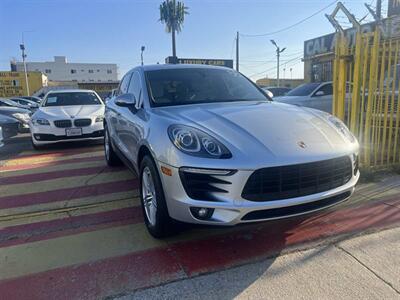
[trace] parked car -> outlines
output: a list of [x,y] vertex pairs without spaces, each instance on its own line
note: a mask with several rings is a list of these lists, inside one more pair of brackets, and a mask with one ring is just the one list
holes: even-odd
[[317,82],[315,83],[306,83],[299,86],[288,92],[285,96],[279,97],[275,97],[274,100],[280,102],[288,104],[303,106],[313,108],[327,112],[332,113],[333,90],[333,86],[332,82]]
[[112,166],[123,162],[139,175],[139,188],[145,223],[149,232],[155,237],[164,237],[174,232],[175,220],[192,223],[216,225],[228,225],[282,218],[312,212],[340,203],[350,197],[359,178],[357,154],[359,150],[358,142],[342,122],[329,114],[316,110],[274,102],[247,78],[233,70],[212,65],[170,65],[139,66],[129,71],[122,79],[116,96],[107,102],[104,121],[105,131],[105,155],[107,163]]
[[52,91],[47,94],[38,110],[32,116],[29,124],[32,136],[32,143],[35,148],[39,148],[44,145],[61,142],[72,141],[97,140],[103,138],[103,127],[104,105],[101,99],[95,91],[87,90],[80,90],[68,90]]
[[263,87],[262,89],[265,91],[270,91],[272,93],[273,97],[277,97],[286,95],[292,89],[285,87]]
[[0,98],[0,106],[3,107],[15,107],[27,109],[27,107],[16,102],[9,99],[4,98]]
[[18,134],[19,122],[15,119],[4,115],[0,115],[0,145],[1,147],[5,140],[6,141],[10,138],[17,135]]
[[19,121],[19,132],[25,132],[29,131],[29,123],[30,119],[31,111],[22,108],[5,106],[0,106],[0,115],[5,115],[5,116],[13,118]]
[[30,111],[35,111],[39,106],[40,105],[36,102],[31,100],[29,100],[22,98],[10,98],[10,100],[15,102],[23,106],[25,106],[23,107],[32,110]]
[[42,100],[41,98],[34,96],[22,96],[18,98],[22,98],[24,99],[33,101],[37,103],[38,104],[40,104]]

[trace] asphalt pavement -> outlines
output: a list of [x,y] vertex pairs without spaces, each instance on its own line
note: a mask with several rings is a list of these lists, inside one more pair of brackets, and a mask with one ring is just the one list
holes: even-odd
[[138,291],[118,298],[120,300],[143,299],[275,299],[289,300],[294,299],[400,299],[400,228],[384,231],[314,248],[309,250],[295,252],[272,259],[268,259],[263,261],[180,281],[157,287]]
[[[398,251],[398,233],[393,239],[383,238],[376,243],[381,252],[364,243],[346,245],[346,241],[359,236],[400,227],[400,175],[393,173],[376,175],[373,181],[359,183],[351,200],[333,208],[317,213],[286,219],[225,228],[202,226],[184,226],[178,236],[157,241],[147,233],[138,196],[138,179],[125,167],[111,168],[106,165],[102,145],[87,143],[57,145],[38,151],[31,148],[29,137],[21,135],[3,148],[0,157],[0,299],[96,299],[125,297],[148,298],[162,296],[166,298],[231,298],[273,299],[297,297],[325,299],[330,298],[361,298],[392,299],[398,289],[399,265],[394,256]],[[375,277],[361,268],[357,259],[376,273]]]

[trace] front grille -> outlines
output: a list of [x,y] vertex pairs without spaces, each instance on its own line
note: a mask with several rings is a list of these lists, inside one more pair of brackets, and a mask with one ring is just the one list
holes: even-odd
[[352,163],[350,157],[344,155],[344,157],[309,163],[293,165],[265,168],[256,170],[249,178],[242,192],[242,198],[252,201],[269,201],[300,197],[322,192],[342,186],[350,180],[352,176]]
[[67,128],[72,127],[72,123],[71,120],[56,120],[55,122],[54,120],[54,125],[59,128]]
[[83,127],[90,126],[92,121],[90,120],[92,119],[77,119],[75,120],[74,121],[74,125],[77,127]]
[[341,202],[351,196],[351,192],[345,192],[340,194],[320,200],[308,203],[279,208],[268,209],[264,210],[260,210],[251,212],[242,217],[242,220],[255,220],[270,219],[287,217],[306,213],[326,208]]
[[182,183],[186,193],[191,198],[196,200],[209,201],[218,201],[212,193],[215,192],[224,193],[229,192],[220,187],[215,186],[215,184],[223,184],[230,185],[231,182],[217,178],[211,175],[207,174],[191,173],[180,170],[179,172]]

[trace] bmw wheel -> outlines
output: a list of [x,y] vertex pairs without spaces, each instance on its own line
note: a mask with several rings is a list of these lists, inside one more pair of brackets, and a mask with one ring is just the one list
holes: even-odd
[[118,166],[122,164],[121,160],[119,158],[115,152],[113,148],[113,147],[110,136],[109,135],[108,129],[105,127],[104,134],[104,145],[105,157],[106,161],[109,166]]
[[141,163],[140,174],[140,192],[142,208],[146,226],[151,235],[156,238],[166,237],[174,233],[174,222],[169,216],[161,181],[155,164],[152,158],[148,155],[143,158]]

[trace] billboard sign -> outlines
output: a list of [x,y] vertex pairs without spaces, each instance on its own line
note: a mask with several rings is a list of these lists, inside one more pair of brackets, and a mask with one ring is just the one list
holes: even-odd
[[[199,64],[208,65],[221,66],[231,68],[233,68],[233,60],[229,59],[230,60],[224,59],[214,59],[194,58],[178,58],[177,61],[178,64]],[[174,58],[172,56],[167,57],[165,61],[168,65],[168,63],[172,63],[174,62]]]

